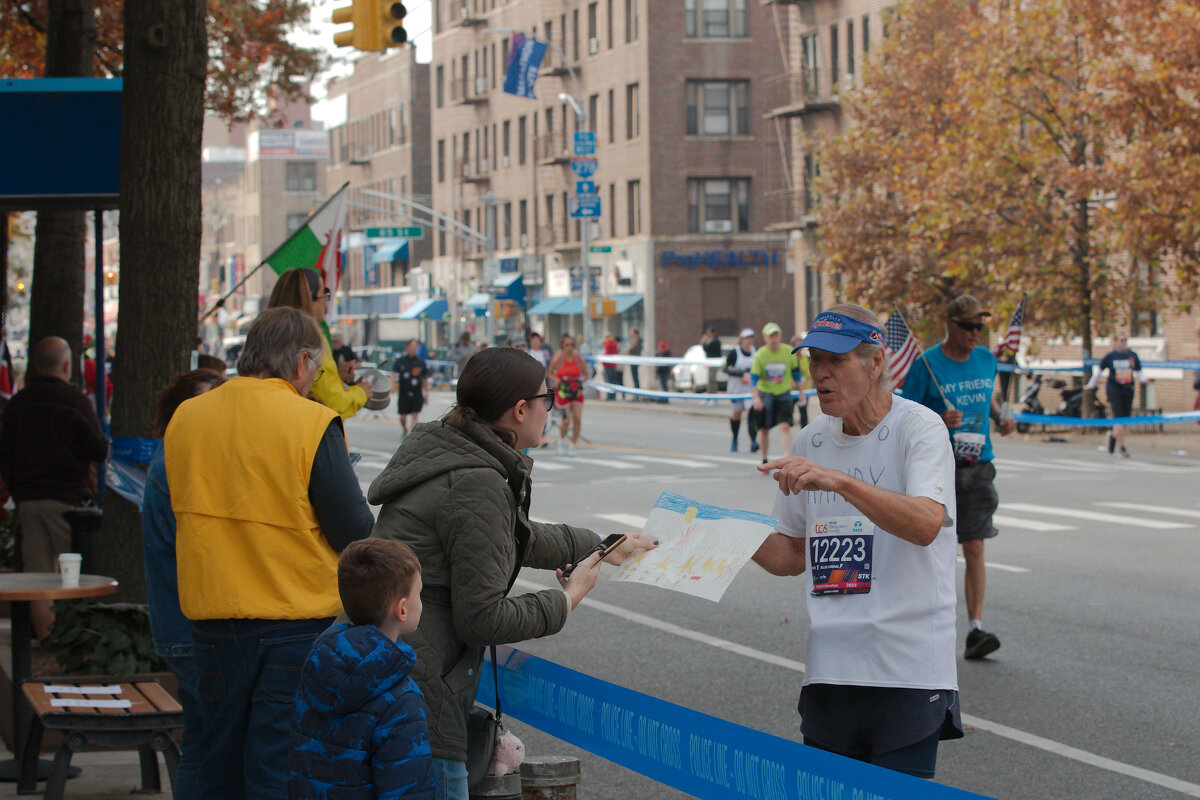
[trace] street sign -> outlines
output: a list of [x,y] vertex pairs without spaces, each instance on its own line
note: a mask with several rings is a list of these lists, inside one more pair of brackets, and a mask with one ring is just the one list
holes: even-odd
[[594,175],[598,166],[598,160],[594,157],[576,157],[571,159],[571,167],[578,178],[587,179]]
[[592,195],[596,194],[596,185],[594,181],[590,180],[580,180],[576,182],[576,194],[583,195]]
[[601,199],[599,195],[574,195],[569,198],[570,217],[574,219],[597,218],[601,217]]
[[594,245],[589,248],[590,253],[612,253],[612,246],[608,245]]
[[[580,265],[576,265],[569,268],[570,274],[573,279],[581,278],[583,274],[583,267]],[[594,265],[589,265],[588,270],[588,274],[594,278],[600,276],[603,271],[603,267]]]
[[587,156],[594,155],[596,146],[596,137],[595,132],[589,131],[576,131],[574,134],[574,155],[579,156]]
[[[571,280],[571,292],[581,292],[583,287],[583,277],[573,277]],[[599,287],[599,283],[595,277],[589,278],[589,291],[593,293],[597,292]]]
[[365,232],[367,238],[371,239],[396,238],[419,239],[424,238],[424,228],[416,226],[409,227],[368,227]]

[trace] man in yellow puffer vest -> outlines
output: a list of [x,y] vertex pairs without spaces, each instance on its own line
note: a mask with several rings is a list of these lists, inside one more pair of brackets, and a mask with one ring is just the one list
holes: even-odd
[[288,746],[292,705],[301,666],[314,639],[341,610],[336,579],[337,553],[349,543],[369,535],[373,520],[348,459],[341,420],[333,410],[305,398],[320,370],[323,338],[312,318],[295,309],[280,307],[262,312],[249,329],[236,378],[179,406],[165,434],[164,449],[168,484],[178,528],[176,551],[181,609],[193,623],[194,656],[200,677],[201,720],[196,749],[200,754],[200,785],[180,797],[275,798],[286,796]]

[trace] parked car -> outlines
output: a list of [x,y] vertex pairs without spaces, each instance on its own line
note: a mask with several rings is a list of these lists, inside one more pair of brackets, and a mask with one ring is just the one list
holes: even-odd
[[[676,391],[685,392],[689,391],[698,392],[706,392],[708,384],[708,366],[698,364],[680,364],[673,367],[671,373],[674,385]],[[702,345],[693,345],[687,349],[683,356],[684,360],[701,361],[706,358]],[[725,391],[729,379],[723,369],[717,372],[717,386],[719,391]],[[722,360],[732,348],[724,346]]]

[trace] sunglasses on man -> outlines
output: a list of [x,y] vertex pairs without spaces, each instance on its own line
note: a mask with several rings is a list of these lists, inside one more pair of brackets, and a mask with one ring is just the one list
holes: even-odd
[[957,320],[951,320],[954,324],[964,330],[977,332],[981,331],[985,328],[985,324],[982,322],[964,322]]

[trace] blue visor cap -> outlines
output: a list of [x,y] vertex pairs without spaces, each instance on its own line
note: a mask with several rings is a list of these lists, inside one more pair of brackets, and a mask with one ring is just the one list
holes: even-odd
[[822,312],[814,320],[802,343],[793,352],[803,348],[810,348],[838,354],[843,354],[851,351],[863,342],[881,346],[885,344],[884,334],[879,328],[838,313]]

